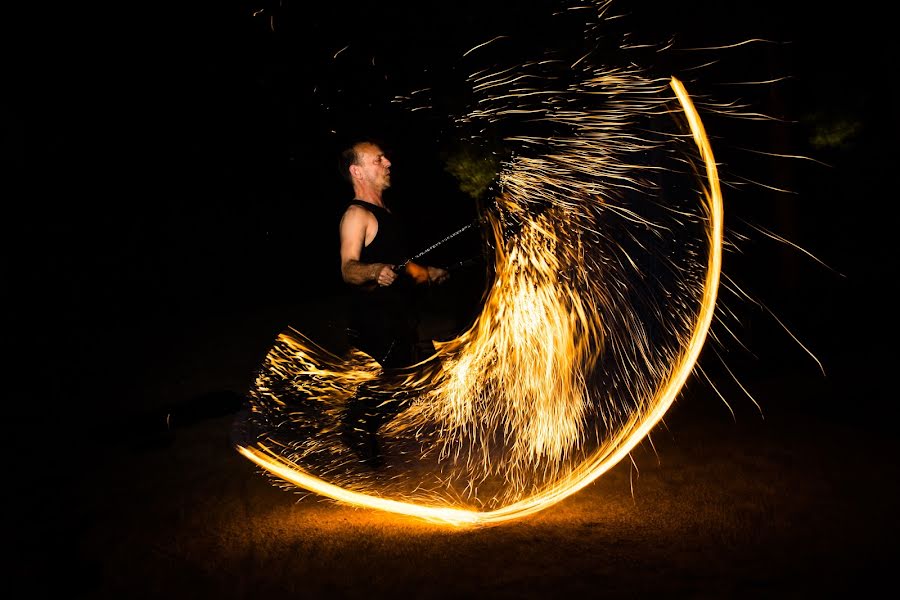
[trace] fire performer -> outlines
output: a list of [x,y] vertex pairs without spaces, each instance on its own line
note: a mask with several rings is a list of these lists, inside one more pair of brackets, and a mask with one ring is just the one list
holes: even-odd
[[[414,286],[443,283],[449,275],[447,270],[410,261],[401,224],[383,200],[383,193],[391,185],[390,172],[391,162],[377,143],[366,140],[355,143],[341,153],[341,174],[353,187],[354,197],[347,206],[340,221],[340,242],[341,274],[351,291],[349,323],[354,345],[377,361],[383,369],[395,369],[417,363],[418,319],[413,294]],[[363,385],[349,402],[344,417],[344,440],[369,464],[376,467],[381,461],[377,438],[377,429],[390,418],[394,404],[384,402],[374,391]]]

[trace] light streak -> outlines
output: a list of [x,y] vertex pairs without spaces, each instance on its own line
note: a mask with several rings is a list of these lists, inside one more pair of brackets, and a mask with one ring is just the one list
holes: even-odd
[[768,230],[755,225],[751,223],[747,223],[748,226],[768,237],[787,245],[803,253],[817,263],[841,277],[847,277],[844,274],[839,272],[804,248],[789,240]]
[[[489,511],[473,511],[453,507],[398,501],[345,489],[304,472],[260,443],[257,449],[238,446],[243,455],[271,473],[300,487],[345,503],[422,518],[426,520],[454,525],[494,524],[524,517],[545,509],[586,487],[626,456],[654,427],[672,404],[694,367],[712,321],[721,267],[721,243],[723,232],[723,206],[715,160],[701,121],[683,85],[673,77],[671,84],[690,124],[692,134],[705,163],[708,188],[705,193],[710,221],[709,235],[710,247],[708,268],[697,322],[685,351],[646,414],[632,417],[628,435],[620,434],[619,443],[598,451],[568,475],[536,494],[498,509]],[[544,432],[537,430],[539,436]]]
[[500,35],[493,38],[492,39],[477,45],[467,51],[462,55],[463,57],[467,56],[474,51],[485,46],[494,42],[500,39],[505,39],[507,36]]
[[706,47],[688,48],[684,50],[689,51],[700,51],[732,49],[750,44],[761,43],[777,44],[778,42],[771,40],[757,38],[753,38],[732,44],[717,46]]
[[[281,485],[305,489],[341,502],[458,526],[495,524],[535,514],[580,491],[625,458],[661,420],[693,371],[713,319],[721,270],[724,209],[715,159],[697,109],[679,79],[650,79],[638,69],[602,69],[578,62],[582,80],[566,84],[541,72],[558,61],[541,61],[493,73],[479,72],[471,77],[478,107],[457,120],[462,126],[522,119],[520,131],[504,139],[523,148],[501,171],[496,201],[485,215],[495,268],[479,317],[467,331],[436,346],[436,355],[398,374],[386,375],[361,352],[335,357],[298,331],[281,334],[253,388],[247,439],[237,449]],[[370,471],[340,444],[337,425],[346,400],[364,380],[390,402],[404,402],[402,412],[379,431],[390,463],[384,470]],[[668,191],[666,176],[680,177],[682,191]]]

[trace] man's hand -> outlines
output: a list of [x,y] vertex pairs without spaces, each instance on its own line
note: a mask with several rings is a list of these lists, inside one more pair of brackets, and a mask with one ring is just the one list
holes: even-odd
[[429,282],[429,275],[426,268],[413,262],[408,262],[405,267],[405,271],[416,284],[424,284]]
[[420,265],[416,263],[411,262],[407,264],[405,269],[408,275],[418,284],[441,283],[449,277],[449,273],[445,270],[440,268],[430,266],[426,267]]
[[372,266],[375,268],[375,275],[374,280],[379,286],[384,287],[391,285],[396,280],[397,276],[396,272],[394,270],[394,265],[377,263]]
[[449,273],[447,270],[436,267],[429,266],[427,269],[428,278],[431,283],[441,283],[449,278]]

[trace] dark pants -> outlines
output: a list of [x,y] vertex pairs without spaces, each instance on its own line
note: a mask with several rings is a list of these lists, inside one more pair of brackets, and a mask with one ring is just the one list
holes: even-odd
[[351,298],[349,324],[351,332],[351,343],[370,356],[385,369],[393,369],[408,366],[416,362],[416,346],[418,335],[418,315],[413,291],[408,284],[399,281],[392,286],[367,291],[359,289]]
[[[350,322],[350,343],[373,358],[387,372],[417,363],[418,320],[414,305],[410,296],[391,290],[380,290],[373,293],[361,294],[353,300]],[[367,434],[367,440],[352,436],[355,445],[369,445],[368,453],[377,452],[377,443],[373,437],[381,426],[402,411],[406,404],[396,391],[386,392],[378,389],[378,381],[371,384],[361,384],[349,402],[344,417],[345,429]]]

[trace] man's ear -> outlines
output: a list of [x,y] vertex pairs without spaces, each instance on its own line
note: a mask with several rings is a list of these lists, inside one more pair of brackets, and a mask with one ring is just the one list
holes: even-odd
[[350,173],[351,177],[355,179],[359,177],[360,169],[359,165],[351,164],[349,168]]

